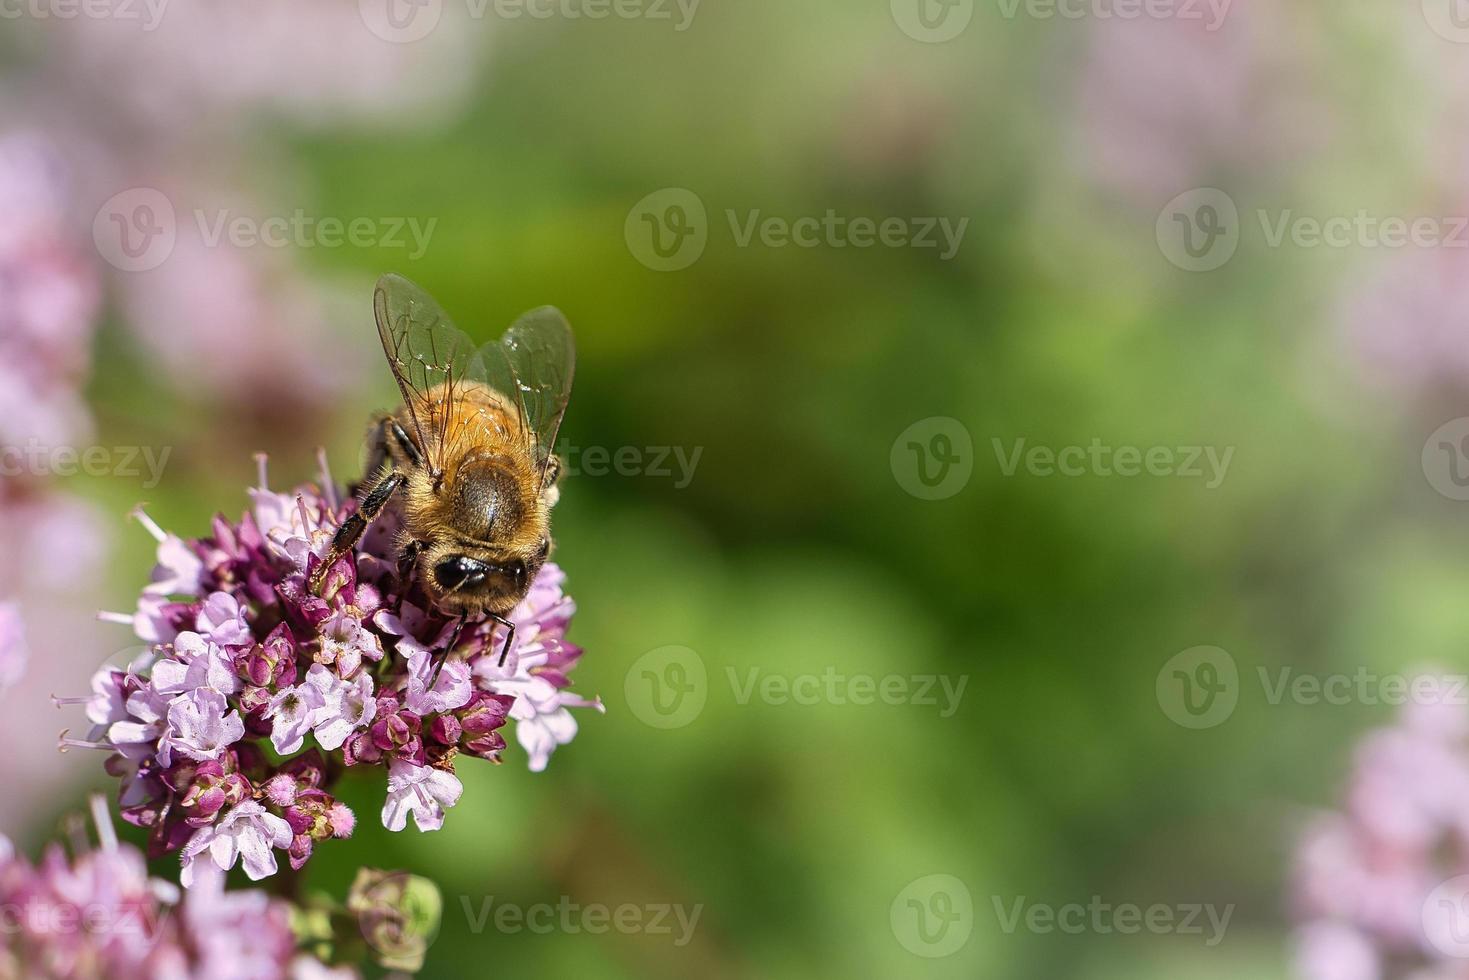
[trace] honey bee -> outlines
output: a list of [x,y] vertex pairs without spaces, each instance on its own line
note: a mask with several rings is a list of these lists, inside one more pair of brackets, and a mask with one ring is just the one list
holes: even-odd
[[482,615],[507,628],[501,662],[513,641],[514,627],[505,617],[524,597],[552,547],[550,516],[557,499],[560,464],[552,449],[569,399],[574,371],[574,340],[561,312],[548,306],[523,315],[499,340],[478,348],[460,332],[427,293],[400,275],[381,277],[374,292],[374,315],[384,353],[403,398],[398,410],[375,417],[368,433],[368,464],[358,510],[342,523],[309,585],[318,594],[332,565],[351,552],[368,526],[391,503],[404,524],[396,546],[404,574],[415,571],[426,594],[444,613],[465,618]]

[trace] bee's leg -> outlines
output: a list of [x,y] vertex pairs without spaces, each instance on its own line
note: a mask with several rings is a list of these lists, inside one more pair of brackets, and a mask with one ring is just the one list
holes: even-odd
[[509,650],[514,638],[516,631],[515,625],[508,620],[491,612],[488,616],[498,624],[506,627],[507,631],[506,638],[501,650],[498,666],[503,667]]
[[437,681],[440,672],[444,663],[457,644],[466,623],[466,617],[461,615],[456,622],[455,627],[442,653],[437,659],[431,676],[426,686],[430,691]]
[[309,591],[318,594],[328,572],[339,560],[353,549],[371,521],[376,518],[393,494],[405,481],[405,476],[395,471],[390,471],[365,495],[359,508],[338,529],[327,553],[311,578]]
[[423,547],[420,541],[409,539],[402,547],[398,563],[398,572],[400,580],[406,582],[412,573],[419,553]]
[[384,420],[383,428],[386,434],[404,455],[409,463],[415,467],[421,467],[424,463],[423,451],[396,418],[390,416]]
[[391,460],[388,449],[387,436],[388,438],[387,426],[392,417],[385,415],[374,416],[366,437],[366,463],[363,472],[369,475],[381,471]]
[[400,465],[400,460],[415,468],[423,465],[423,454],[414,439],[393,415],[384,414],[375,418],[369,432],[367,442],[367,464],[364,472],[369,474],[379,472],[387,465]]

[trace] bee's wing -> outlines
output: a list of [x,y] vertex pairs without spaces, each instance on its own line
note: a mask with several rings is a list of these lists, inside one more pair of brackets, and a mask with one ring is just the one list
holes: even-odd
[[517,405],[523,430],[528,435],[541,462],[542,486],[548,471],[547,465],[569,400],[575,368],[575,347],[571,329],[562,313],[553,307],[544,307],[525,314],[510,327],[499,342],[481,348],[479,361],[483,365],[487,382],[509,398]]
[[485,380],[485,363],[471,340],[455,327],[447,315],[425,291],[401,275],[387,274],[379,278],[374,294],[374,313],[383,349],[413,423],[418,444],[427,454],[431,469],[442,473],[450,416],[448,409],[456,390],[467,380]]

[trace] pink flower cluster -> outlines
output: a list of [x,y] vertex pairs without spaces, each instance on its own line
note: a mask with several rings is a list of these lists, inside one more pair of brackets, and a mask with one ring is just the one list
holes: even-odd
[[112,980],[275,980],[289,976],[298,980],[350,980],[356,972],[343,968],[332,970],[307,955],[298,953],[287,904],[258,891],[224,892],[222,874],[210,874],[184,897],[176,886],[148,876],[143,853],[117,841],[99,797],[94,806],[101,846],[70,859],[59,845],[52,845],[35,866],[16,853],[8,840],[0,836],[0,907],[5,913],[5,936],[0,948],[0,977],[40,980],[47,978],[108,977]]
[[0,229],[0,441],[14,445],[33,439],[48,447],[82,437],[90,430],[90,418],[80,392],[90,360],[90,348],[100,297],[99,277],[75,229],[67,199],[69,189],[60,153],[41,137],[23,130],[0,134],[0,208],[7,217]]
[[1434,943],[1435,888],[1469,871],[1469,712],[1459,705],[1409,705],[1396,725],[1370,733],[1358,747],[1343,809],[1316,818],[1297,850],[1293,884],[1294,907],[1298,919],[1296,973],[1303,980],[1461,980],[1469,976],[1469,963]]
[[504,635],[493,622],[447,618],[431,607],[409,568],[401,567],[393,551],[396,517],[386,513],[372,526],[357,554],[331,568],[320,596],[306,587],[338,524],[356,508],[356,500],[340,501],[331,480],[287,494],[267,490],[262,459],[260,486],[250,491],[253,505],[238,523],[216,517],[210,536],[184,541],[139,515],[158,540],[157,565],[134,614],[103,614],[130,625],[151,650],[126,668],[108,666],[97,673],[85,708],[93,727],[87,740],[63,738],[63,744],[107,749],[109,772],[121,779],[120,806],[124,820],[150,828],[153,850],[181,850],[184,886],[196,879],[199,864],[227,869],[240,862],[252,881],[276,873],[278,849],[299,869],[319,842],[351,835],[356,818],[330,791],[348,766],[381,766],[388,786],[380,819],[389,830],[403,830],[410,814],[419,830],[437,830],[463,791],[454,764],[461,754],[498,762],[506,744],[499,730],[511,718],[533,769],[543,769],[555,747],[571,740],[577,728],[568,708],[602,706],[570,693],[568,675],[582,652],[564,639],[575,604],[562,593],[563,572],[546,564],[524,602],[514,611],[515,641],[500,665]]

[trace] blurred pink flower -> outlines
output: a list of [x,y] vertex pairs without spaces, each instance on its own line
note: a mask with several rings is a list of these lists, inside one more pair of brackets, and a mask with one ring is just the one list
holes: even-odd
[[1368,381],[1399,391],[1430,392],[1438,388],[1459,389],[1469,385],[1469,250],[1449,248],[1409,248],[1372,256],[1373,265],[1347,285],[1337,307],[1336,322],[1343,345]]
[[162,5],[153,24],[113,17],[79,17],[52,26],[60,61],[71,83],[85,87],[105,107],[131,113],[134,122],[181,133],[216,122],[219,113],[273,112],[308,122],[339,121],[345,116],[433,117],[435,109],[450,111],[464,98],[486,43],[485,32],[443,22],[428,36],[413,43],[393,43],[372,33],[356,0],[257,0],[245,5],[224,0],[192,0],[188,3]]
[[68,188],[61,159],[55,148],[35,133],[13,132],[0,135],[0,227],[0,444],[21,445],[32,439],[46,446],[70,444],[90,431],[89,416],[79,392],[87,371],[100,289],[95,265],[78,239],[68,202]]
[[90,593],[102,577],[110,536],[106,523],[94,506],[81,500],[57,493],[28,492],[0,497],[0,551],[12,558],[0,572],[0,595],[57,595]]
[[1296,975],[1304,980],[1379,980],[1381,975],[1377,951],[1369,941],[1352,927],[1330,922],[1318,922],[1303,928],[1299,934],[1296,961]]
[[[111,539],[102,520],[91,505],[57,494],[43,494],[30,490],[0,496],[0,550],[12,559],[0,571],[0,596],[23,624],[26,647],[46,653],[31,655],[22,674],[10,677],[13,687],[4,698],[0,721],[0,738],[8,748],[5,772],[7,792],[0,794],[0,826],[15,828],[34,807],[43,804],[47,792],[58,788],[69,778],[65,767],[56,765],[55,744],[58,717],[48,698],[53,692],[83,689],[97,662],[117,648],[94,617]],[[5,628],[7,638],[21,624],[12,621]]]
[[94,797],[93,810],[99,844],[70,857],[54,843],[34,866],[17,854],[7,839],[0,835],[0,901],[10,912],[0,953],[0,976],[38,980],[102,977],[118,980],[205,978],[212,980],[284,980],[288,977],[354,977],[352,970],[329,971],[318,961],[298,951],[289,905],[260,891],[225,891],[223,873],[201,873],[195,887],[186,893],[160,879],[149,877],[143,853],[118,841],[101,797]]
[[1469,745],[1463,723],[1450,723],[1449,715],[1469,716],[1469,708],[1454,703],[1408,707],[1394,726],[1369,733],[1357,749],[1343,810],[1319,816],[1309,827],[1297,848],[1293,878],[1293,905],[1298,921],[1296,971],[1301,980],[1420,980],[1427,977],[1464,977],[1462,965],[1439,952],[1425,935],[1425,905],[1434,889],[1449,879],[1469,872]]
[[1309,35],[1291,24],[1289,9],[1257,0],[1234,0],[1218,24],[1206,17],[1094,18],[1080,81],[1079,163],[1092,181],[1146,207],[1160,207],[1172,196],[1231,173],[1253,173],[1268,165],[1301,156],[1320,142],[1327,125],[1325,113],[1308,88]]
[[208,401],[231,403],[269,412],[271,418],[287,419],[300,408],[330,406],[362,372],[361,346],[341,343],[339,325],[360,320],[368,314],[347,298],[347,292],[334,290],[305,277],[287,257],[264,247],[241,250],[223,241],[210,246],[192,222],[180,218],[175,249],[158,268],[129,277],[124,286],[123,305],[135,334],[150,352],[153,361],[180,389]]
[[11,687],[22,677],[29,658],[29,650],[26,643],[24,626],[17,603],[11,602],[0,602],[0,695]]

